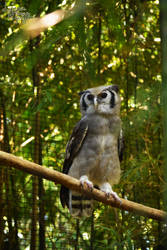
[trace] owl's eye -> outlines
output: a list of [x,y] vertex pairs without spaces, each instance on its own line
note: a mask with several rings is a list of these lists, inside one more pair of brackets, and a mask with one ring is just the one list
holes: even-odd
[[106,98],[107,97],[107,93],[103,92],[104,93],[101,93],[100,97],[102,98]]
[[90,102],[91,101],[94,99],[94,95],[90,94],[88,96],[87,94],[87,98]]

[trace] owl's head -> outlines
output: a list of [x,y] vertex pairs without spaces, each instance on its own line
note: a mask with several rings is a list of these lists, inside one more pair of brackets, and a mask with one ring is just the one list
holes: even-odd
[[121,101],[119,94],[119,90],[118,86],[114,85],[109,85],[111,86],[102,86],[94,88],[88,89],[79,93],[80,95],[80,107],[82,115],[82,116],[95,113],[106,115],[119,115],[120,111],[120,107]]

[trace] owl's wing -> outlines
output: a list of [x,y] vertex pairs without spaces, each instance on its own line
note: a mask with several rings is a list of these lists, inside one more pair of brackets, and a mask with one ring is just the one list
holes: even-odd
[[120,163],[123,159],[123,155],[124,147],[124,135],[122,130],[121,128],[120,133],[118,139],[118,151]]
[[[87,134],[88,130],[88,125],[85,119],[83,118],[78,122],[74,128],[71,136],[68,143],[66,149],[66,153],[63,168],[63,172],[64,174],[68,174],[70,168],[75,157],[78,153],[82,146],[84,140]],[[69,206],[69,189],[62,185],[61,187],[60,194],[60,198],[62,206],[65,207],[65,204],[68,208]]]

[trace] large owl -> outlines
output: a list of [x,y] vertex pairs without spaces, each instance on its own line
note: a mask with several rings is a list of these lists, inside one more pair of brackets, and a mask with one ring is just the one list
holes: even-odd
[[[85,90],[80,93],[80,106],[82,117],[80,121],[75,126],[67,146],[65,159],[63,169],[63,173],[73,177],[79,179],[82,186],[86,184],[89,189],[96,187],[105,193],[107,197],[111,196],[118,201],[120,200],[117,194],[112,190],[112,186],[118,183],[120,178],[120,164],[119,155],[122,159],[121,121],[120,118],[120,110],[121,100],[119,94],[118,86],[112,85],[110,86],[102,86]],[[92,215],[93,205],[93,200],[90,198],[78,192],[70,190],[64,186],[61,186],[60,195],[60,199],[63,207],[67,206],[69,208],[71,215],[75,217],[88,216]]]

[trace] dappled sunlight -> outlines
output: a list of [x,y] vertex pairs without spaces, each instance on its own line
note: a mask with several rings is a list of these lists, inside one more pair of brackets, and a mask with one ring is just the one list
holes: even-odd
[[[165,153],[163,149],[165,141],[163,120],[167,111],[163,107],[166,103],[166,89],[164,84],[162,89],[162,72],[161,65],[167,57],[163,57],[161,52],[163,39],[159,26],[162,21],[160,17],[160,1],[97,0],[89,1],[45,0],[27,1],[7,0],[0,3],[0,137],[0,151],[5,151],[17,156],[20,163],[22,159],[30,160],[29,166],[34,162],[40,166],[44,165],[46,170],[57,170],[59,175],[62,170],[66,152],[66,146],[75,125],[81,118],[79,92],[101,85],[119,85],[121,100],[121,116],[124,139],[124,155],[121,164],[121,180],[113,188],[127,205],[129,200],[133,202],[138,212],[142,206],[160,211],[165,210],[165,202],[163,196],[165,188],[164,163]],[[43,179],[11,167],[7,167],[5,161],[0,168],[0,248],[5,249],[42,249],[115,249],[160,249],[166,236],[167,225],[145,216],[136,215],[132,210],[128,211],[121,208],[114,208],[101,202],[95,201],[95,207],[94,216],[86,219],[82,218],[78,222],[70,216],[68,209],[61,206],[60,199],[60,184],[55,185],[55,181]]]
[[63,10],[58,10],[51,13],[44,16],[45,17],[35,18],[29,19],[23,27],[23,28],[25,32],[28,37],[33,38],[39,35],[39,34],[47,29],[52,26],[57,24],[63,20],[65,16],[65,11]]

